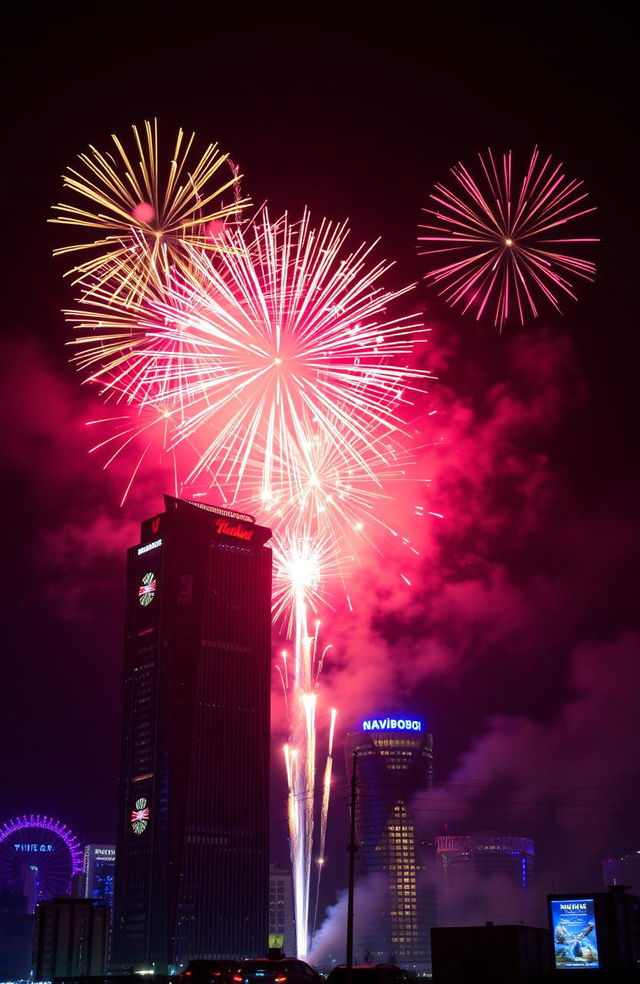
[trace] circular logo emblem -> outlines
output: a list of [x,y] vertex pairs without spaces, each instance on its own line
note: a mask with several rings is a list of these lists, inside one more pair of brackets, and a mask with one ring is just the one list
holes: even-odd
[[157,581],[154,573],[148,572],[143,577],[138,590],[138,599],[141,606],[145,607],[151,604],[154,598],[157,587]]
[[142,797],[137,800],[135,804],[135,808],[131,814],[131,824],[133,832],[137,835],[140,835],[144,832],[148,825],[150,813],[146,798]]

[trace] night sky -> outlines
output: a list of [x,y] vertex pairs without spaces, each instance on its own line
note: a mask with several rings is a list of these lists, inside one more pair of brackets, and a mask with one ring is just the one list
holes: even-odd
[[[616,4],[594,16],[581,4],[542,4],[528,8],[423,4],[419,17],[403,4],[325,8],[320,22],[281,8],[158,8],[55,8],[55,15],[28,7],[4,28],[4,291],[1,371],[4,527],[0,820],[28,811],[50,814],[70,825],[84,843],[114,840],[124,599],[124,550],[138,539],[138,521],[160,509],[164,476],[151,470],[136,484],[125,508],[118,507],[128,465],[101,471],[85,421],[96,415],[97,399],[67,363],[69,330],[60,312],[74,297],[52,252],[62,233],[45,221],[62,195],[61,173],[77,154],[155,116],[168,141],[179,125],[221,145],[242,166],[244,191],[273,211],[350,220],[354,244],[382,237],[377,254],[397,261],[388,278],[392,287],[419,280],[427,267],[416,251],[416,227],[430,190],[457,160],[468,162],[488,146],[526,158],[536,143],[583,181],[598,210],[591,219],[598,280],[579,285],[579,301],[502,331],[452,312],[424,282],[406,302],[407,312],[421,312],[432,332],[416,357],[438,377],[417,402],[429,444],[420,454],[426,509],[443,514],[418,526],[408,503],[398,502],[399,517],[421,549],[408,589],[398,578],[393,555],[354,574],[354,615],[336,598],[322,629],[333,645],[320,700],[340,707],[339,733],[383,707],[421,713],[434,735],[436,792],[417,806],[423,820],[451,833],[490,830],[536,838],[542,891],[601,890],[600,858],[640,848],[637,737],[639,625],[637,399],[635,158],[631,145],[633,31]],[[326,903],[346,881],[346,785],[340,747],[326,873]],[[273,858],[287,859],[283,775],[274,751]],[[281,738],[281,707],[274,699],[274,732]]]

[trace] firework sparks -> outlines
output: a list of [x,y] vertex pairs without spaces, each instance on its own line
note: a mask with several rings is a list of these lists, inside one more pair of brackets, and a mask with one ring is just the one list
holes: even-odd
[[123,304],[101,289],[84,298],[81,308],[66,313],[78,329],[76,363],[109,395],[131,402],[172,401],[188,407],[179,426],[179,438],[200,442],[201,453],[187,481],[198,481],[204,472],[216,474],[235,500],[248,488],[264,503],[286,484],[305,485],[304,471],[314,472],[313,442],[339,449],[344,460],[375,476],[371,451],[382,467],[386,459],[381,432],[392,435],[401,425],[396,411],[408,404],[417,381],[429,375],[423,370],[411,368],[405,363],[414,343],[425,336],[420,322],[411,317],[389,317],[388,307],[415,285],[388,292],[378,282],[390,265],[383,262],[367,265],[372,246],[345,253],[346,226],[324,222],[314,230],[307,212],[300,223],[291,223],[286,216],[273,223],[265,212],[248,230],[230,230],[226,238],[230,248],[212,260],[205,252],[190,250],[189,270],[176,276],[162,293],[152,292],[135,304]]
[[419,324],[412,318],[387,318],[387,307],[411,287],[393,292],[378,287],[378,281],[389,266],[380,262],[365,269],[371,246],[343,255],[347,229],[324,221],[317,230],[311,228],[308,213],[299,224],[286,219],[253,225],[251,239],[239,230],[229,235],[233,250],[200,268],[191,293],[194,308],[186,315],[183,308],[162,310],[163,318],[173,326],[168,332],[197,346],[212,369],[205,371],[199,362],[186,389],[189,398],[204,405],[191,415],[183,430],[189,435],[222,417],[224,424],[211,429],[216,435],[203,452],[195,472],[219,462],[229,481],[234,473],[240,487],[245,469],[257,444],[263,464],[260,497],[268,497],[277,472],[290,473],[304,457],[312,427],[330,442],[342,442],[346,431],[356,448],[366,441],[369,429],[383,422],[389,429],[397,426],[389,405],[400,406],[411,378],[424,374],[390,362],[409,353]]
[[[289,743],[283,747],[288,785],[288,816],[293,883],[296,932],[296,947],[298,955],[307,955],[309,943],[309,909],[311,882],[311,864],[313,848],[315,819],[314,814],[316,775],[316,734],[317,686],[323,660],[329,646],[318,656],[320,622],[316,622],[314,636],[308,636],[306,610],[301,589],[300,600],[303,607],[296,626],[302,636],[296,640],[296,654],[297,674],[289,683],[286,664],[287,653],[282,653],[284,666],[280,673],[285,695],[289,708],[291,735]],[[323,860],[325,845],[331,783],[333,744],[337,711],[332,708],[327,755],[325,764],[320,819],[319,858]],[[316,878],[316,900],[314,923],[316,918],[321,869],[319,862]]]
[[174,494],[179,497],[181,490],[177,450],[172,445],[173,420],[175,408],[159,402],[150,407],[133,408],[130,412],[111,417],[87,421],[87,427],[108,427],[109,433],[89,449],[89,453],[102,453],[105,457],[103,469],[107,468],[117,459],[121,458],[132,446],[136,448],[137,458],[122,494],[120,505],[124,505],[138,472],[149,455],[161,464],[165,458],[169,458],[172,475]]
[[521,182],[512,177],[512,152],[505,153],[500,164],[489,149],[486,158],[479,154],[482,175],[477,181],[461,162],[450,169],[456,183],[453,190],[439,183],[430,196],[436,207],[423,210],[437,223],[422,225],[418,238],[420,255],[442,254],[446,262],[428,272],[425,278],[440,286],[439,292],[452,307],[461,306],[463,311],[474,310],[478,320],[485,311],[493,313],[494,325],[501,327],[515,309],[522,324],[527,314],[538,316],[538,299],[545,298],[558,312],[560,296],[564,294],[576,299],[571,280],[578,277],[592,282],[595,277],[595,263],[564,252],[564,246],[597,242],[594,238],[565,236],[564,227],[594,210],[588,204],[582,181],[565,178],[562,163],[555,164],[550,156],[543,160],[536,147]]
[[[142,298],[150,282],[165,284],[174,265],[181,269],[185,263],[184,247],[188,243],[204,250],[218,251],[225,248],[223,242],[226,222],[251,203],[238,193],[240,177],[237,167],[211,143],[198,160],[192,153],[195,135],[188,137],[179,129],[166,171],[162,168],[157,123],[145,121],[143,133],[134,124],[131,149],[127,149],[116,135],[112,135],[114,150],[103,152],[91,146],[88,153],[80,154],[78,167],[69,167],[63,177],[65,190],[72,192],[78,203],[59,203],[52,222],[81,230],[87,240],[62,247],[54,251],[54,255],[73,255],[82,257],[67,273],[87,290],[106,287],[125,304]],[[226,180],[217,173],[226,163],[232,176]],[[228,191],[229,204],[223,204],[222,197]]]
[[325,852],[327,825],[330,799],[333,756],[333,747],[337,710],[332,707],[331,712],[328,746],[323,782],[321,812],[321,825],[319,841],[319,852],[317,862],[318,867],[316,885],[316,894],[312,934],[312,939],[315,931],[318,907],[321,876],[325,860],[324,856]]

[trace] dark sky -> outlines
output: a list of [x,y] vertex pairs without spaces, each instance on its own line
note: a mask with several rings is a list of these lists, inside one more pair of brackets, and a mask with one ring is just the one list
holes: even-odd
[[[358,574],[356,616],[338,611],[325,622],[335,650],[323,684],[341,709],[341,732],[382,700],[424,713],[434,734],[438,798],[419,809],[453,831],[492,829],[535,836],[545,888],[599,889],[599,858],[640,847],[635,697],[639,680],[637,378],[634,156],[631,137],[632,29],[618,4],[588,15],[583,4],[538,4],[536,8],[422,4],[419,16],[403,4],[324,7],[323,20],[309,21],[280,7],[139,8],[26,8],[5,26],[3,147],[5,235],[2,357],[4,538],[4,667],[1,699],[0,820],[27,811],[50,813],[69,824],[83,841],[112,841],[114,828],[125,546],[135,541],[138,520],[157,510],[163,488],[148,478],[121,511],[117,506],[125,475],[89,457],[87,429],[96,400],[67,364],[69,331],[60,312],[74,297],[50,251],[61,239],[46,219],[61,194],[61,173],[77,153],[155,115],[167,135],[180,125],[218,143],[240,163],[252,200],[295,215],[308,203],[314,215],[351,220],[354,240],[382,238],[381,254],[396,260],[392,285],[419,280],[425,268],[415,249],[416,225],[430,189],[456,160],[468,161],[488,146],[526,156],[536,143],[584,181],[597,210],[592,221],[599,278],[556,313],[502,332],[452,313],[424,283],[414,293],[411,310],[423,311],[434,339],[420,357],[439,377],[417,409],[439,413],[422,465],[431,480],[428,506],[446,519],[423,526],[412,591],[399,590],[386,571]],[[338,769],[327,889],[344,883],[345,780]],[[280,778],[274,784],[274,853],[284,861],[283,792]]]

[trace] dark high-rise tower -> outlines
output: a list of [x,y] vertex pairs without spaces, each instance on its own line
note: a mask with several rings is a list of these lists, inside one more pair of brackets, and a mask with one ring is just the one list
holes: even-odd
[[128,551],[124,690],[112,958],[114,969],[144,966],[163,971],[192,957],[253,956],[264,951],[267,943],[271,551],[266,545],[271,531],[255,524],[251,516],[165,496],[165,512],[142,523],[141,543]]
[[391,960],[421,972],[431,972],[430,928],[437,923],[433,842],[412,812],[412,801],[418,792],[431,787],[433,771],[432,737],[421,720],[401,713],[363,720],[360,732],[350,734],[347,749],[347,772],[351,774],[353,752],[357,752],[357,787],[356,832],[359,848],[357,857],[360,876],[368,876],[370,881],[368,896],[375,899],[374,911],[368,912],[364,924],[356,927],[357,960]]

